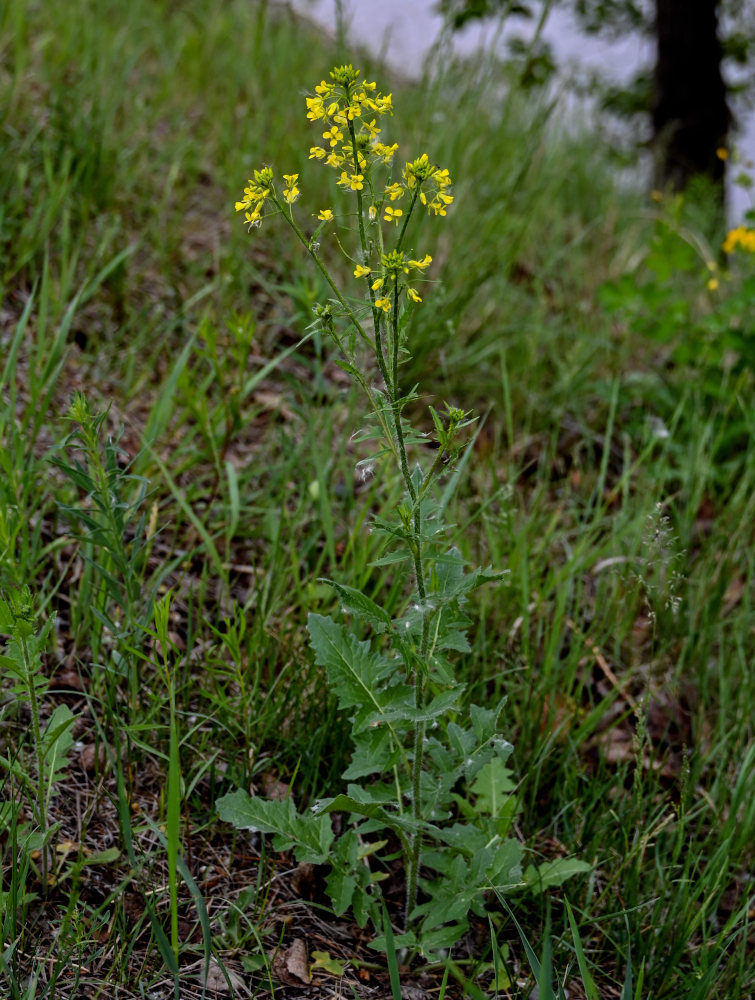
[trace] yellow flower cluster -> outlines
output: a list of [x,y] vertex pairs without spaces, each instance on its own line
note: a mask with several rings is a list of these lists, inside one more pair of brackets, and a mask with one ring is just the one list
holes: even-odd
[[[445,216],[449,205],[453,202],[454,198],[449,192],[452,181],[448,170],[439,168],[430,161],[425,152],[419,158],[406,164],[403,170],[403,183],[395,182],[388,185],[384,191],[384,198],[394,201],[404,197],[409,192],[414,192],[419,188],[419,200],[427,208],[429,213],[439,216]],[[384,220],[398,222],[397,217],[403,214],[402,210],[388,207],[385,210]]]
[[[377,124],[377,117],[393,112],[391,94],[384,96],[377,92],[376,83],[365,80],[359,83],[360,73],[349,64],[334,69],[330,74],[332,82],[323,80],[315,88],[315,97],[306,97],[307,117],[312,122],[324,121],[327,126],[321,136],[329,146],[311,146],[309,155],[310,159],[319,159],[335,169],[354,168],[356,156],[359,171],[351,177],[357,177],[368,168],[368,156],[389,163],[398,146],[383,145],[377,138],[381,131]],[[347,189],[361,190],[348,182],[344,183],[344,172],[338,183]],[[354,128],[355,144],[351,140],[351,128]],[[358,128],[351,125],[359,118]]]
[[[253,178],[248,180],[248,185],[244,190],[242,200],[235,203],[235,211],[245,211],[245,221],[252,226],[259,226],[265,201],[270,196],[270,190],[273,180],[273,172],[271,168],[263,168],[254,172]],[[296,179],[297,175],[285,175],[292,178]],[[295,192],[298,196],[298,188]]]
[[[370,286],[373,291],[382,289],[387,279],[396,283],[402,274],[409,274],[411,270],[423,271],[427,269],[432,262],[432,258],[428,253],[421,259],[407,259],[406,255],[400,250],[381,255],[381,268],[376,278],[371,267],[362,264],[357,265],[353,273],[356,278],[370,277]],[[385,312],[389,312],[392,307],[390,299],[385,297],[375,299],[375,307]],[[406,287],[406,294],[413,302],[418,303],[422,302],[422,298],[414,288]]]
[[739,249],[751,253],[755,253],[755,230],[743,226],[739,226],[729,232],[722,246],[723,251],[728,255]]
[[[400,179],[396,181],[389,175],[387,184],[375,185],[372,168],[379,164],[390,168],[399,145],[381,142],[380,118],[393,113],[392,96],[379,93],[376,83],[367,81],[351,64],[333,68],[329,80],[322,80],[315,88],[315,95],[306,97],[307,119],[321,126],[322,144],[310,147],[309,158],[320,160],[338,172],[337,187],[355,193],[371,222],[391,223],[400,228],[397,243],[402,244],[408,218],[417,204],[422,204],[432,215],[445,216],[452,201],[450,172],[435,165],[425,153],[404,165]],[[430,265],[432,258],[411,259],[399,250],[381,255],[380,266],[373,270],[366,259],[353,271],[357,278],[367,277],[371,293],[379,292],[380,297],[373,299],[376,309],[390,312],[398,296],[405,292],[407,300],[422,302],[417,290],[407,285],[404,276],[415,270],[421,275]],[[281,188],[276,188],[272,169],[266,167],[254,172],[235,210],[245,212],[245,220],[251,226],[260,226],[267,199],[271,200],[277,210],[290,214],[290,206],[299,199],[298,174],[284,174]],[[324,225],[335,220],[332,208],[322,208],[316,217],[320,224],[314,240]],[[396,203],[408,197],[408,202],[401,207]]]

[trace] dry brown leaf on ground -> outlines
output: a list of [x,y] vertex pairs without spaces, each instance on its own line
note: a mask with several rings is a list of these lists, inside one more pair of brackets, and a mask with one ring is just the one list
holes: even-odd
[[303,938],[296,938],[288,948],[277,951],[272,958],[271,969],[273,976],[285,985],[301,987],[310,983],[310,975],[306,943]]
[[204,978],[204,969],[200,974],[200,980],[208,992],[227,994],[244,994],[249,995],[250,991],[241,976],[229,969],[222,969],[219,963],[214,958],[210,960],[206,978]]

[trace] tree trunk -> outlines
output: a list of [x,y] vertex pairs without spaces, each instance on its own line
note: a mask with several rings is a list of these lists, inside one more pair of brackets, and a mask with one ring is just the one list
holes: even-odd
[[723,207],[725,160],[717,155],[717,150],[724,146],[732,117],[726,101],[726,88],[721,74],[722,48],[717,33],[717,10],[719,0],[655,0],[657,53],[654,77],[653,117],[653,141],[655,152],[655,186],[683,190],[696,175],[707,175],[718,187]]

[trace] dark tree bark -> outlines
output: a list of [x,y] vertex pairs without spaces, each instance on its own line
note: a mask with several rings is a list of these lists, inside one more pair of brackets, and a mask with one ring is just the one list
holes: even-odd
[[724,145],[732,118],[726,99],[726,88],[721,74],[722,49],[718,34],[718,0],[656,0],[656,24],[657,54],[654,78],[654,93],[652,113],[656,169],[655,186],[682,190],[695,175],[706,175],[717,184],[723,205],[725,160],[716,155],[717,149]]

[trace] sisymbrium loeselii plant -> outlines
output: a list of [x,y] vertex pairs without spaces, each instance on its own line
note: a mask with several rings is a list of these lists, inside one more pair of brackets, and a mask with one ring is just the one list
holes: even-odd
[[[240,828],[275,834],[274,849],[292,850],[299,861],[331,866],[326,886],[337,915],[350,908],[361,927],[371,921],[378,934],[375,947],[385,947],[384,907],[380,887],[402,861],[405,880],[403,933],[395,942],[428,955],[451,946],[467,931],[469,912],[484,913],[485,891],[558,884],[582,863],[522,871],[522,846],[508,835],[519,805],[507,761],[513,749],[500,733],[501,704],[494,708],[467,706],[465,685],[455,678],[452,655],[468,652],[466,601],[476,587],[504,576],[490,569],[468,572],[458,550],[448,545],[441,504],[433,488],[461,447],[460,432],[472,422],[469,414],[454,406],[430,410],[438,446],[427,468],[410,460],[410,450],[423,440],[405,414],[417,395],[400,385],[401,363],[407,357],[406,319],[423,300],[420,292],[433,258],[410,244],[410,224],[420,211],[442,219],[452,204],[451,176],[425,153],[396,170],[397,145],[384,143],[380,123],[393,113],[391,94],[384,96],[351,65],[337,66],[306,100],[307,116],[321,131],[321,144],[311,146],[309,157],[334,170],[344,209],[320,208],[311,238],[296,214],[301,195],[298,173],[277,175],[267,166],[255,171],[236,206],[252,229],[273,215],[284,220],[332,291],[332,300],[315,308],[317,320],[339,350],[337,362],[358,384],[368,400],[370,424],[360,439],[377,442],[370,460],[394,464],[404,489],[392,518],[375,517],[371,528],[387,540],[384,553],[374,565],[390,565],[406,576],[406,602],[397,618],[375,599],[343,582],[331,581],[346,622],[310,613],[307,626],[316,662],[323,667],[341,708],[350,713],[354,753],[344,775],[347,790],[301,814],[290,799],[270,802],[239,789],[216,802],[220,817]],[[336,229],[336,243],[352,262],[354,278],[361,284],[361,303],[340,289],[318,250],[325,228]],[[329,814],[335,812],[351,817],[336,838]]]

